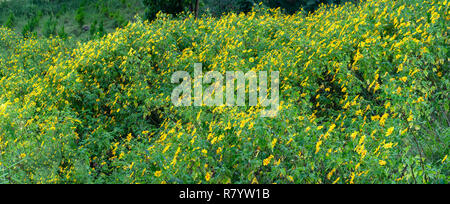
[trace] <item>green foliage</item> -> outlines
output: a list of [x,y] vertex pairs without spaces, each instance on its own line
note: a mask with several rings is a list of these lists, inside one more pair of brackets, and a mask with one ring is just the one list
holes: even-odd
[[320,4],[341,4],[347,2],[357,2],[360,0],[223,0],[219,1],[213,0],[206,0],[205,8],[206,7],[211,10],[211,11],[215,16],[219,16],[224,13],[233,12],[241,13],[239,12],[247,12],[251,11],[252,7],[257,4],[262,3],[266,6],[270,8],[281,8],[285,13],[292,14],[303,9],[307,11],[311,12],[319,8]]
[[159,12],[163,12],[163,13],[175,15],[188,10],[192,12],[194,11],[195,4],[195,0],[143,0],[143,3],[146,7],[145,14],[145,18],[149,20],[152,20],[156,18],[156,14]]
[[252,8],[257,2],[253,0],[226,0],[220,1],[210,0],[206,0],[206,2],[205,6],[212,12],[214,16],[219,16],[230,12],[234,12],[238,13],[243,12],[247,12],[251,11]]
[[98,29],[98,33],[100,37],[104,36],[105,35],[104,22],[102,21],[100,21],[100,24]]
[[14,26],[15,28],[15,21],[16,21],[14,13],[11,12],[8,18],[8,19],[5,24],[6,27],[12,29]]
[[111,15],[111,16],[114,20],[113,24],[115,28],[120,27],[121,27],[125,26],[127,22],[123,16],[120,12],[116,12],[112,14]]
[[45,37],[48,37],[53,36],[57,34],[57,21],[54,20],[53,17],[50,17],[45,23],[43,30],[43,33]]
[[34,31],[35,29],[39,24],[40,19],[41,15],[39,14],[35,16],[27,21],[27,23],[23,26],[22,31],[22,35],[27,37],[31,35],[36,35],[36,33]]
[[85,19],[85,14],[84,7],[81,7],[77,9],[75,16],[75,20],[78,24],[80,28],[84,25]]
[[[102,19],[105,23],[105,32],[110,32],[118,27],[122,27],[137,14],[141,14],[146,19],[154,20],[158,12],[162,12],[175,15],[184,11],[195,12],[195,0],[132,0],[128,1],[118,0],[94,0],[90,1],[70,0],[52,0],[50,4],[47,0],[17,0],[13,1],[3,2],[0,6],[0,22],[4,22],[5,26],[13,29],[17,25],[22,26],[28,23],[27,21],[35,16],[37,10],[41,19],[46,19],[52,17],[59,23],[58,27],[64,24],[69,35],[85,40],[89,39],[90,32],[80,32],[80,28],[87,24],[92,24],[96,19],[99,23]],[[219,1],[207,0],[199,0],[199,15],[214,16],[218,17],[225,13],[234,12],[249,12],[253,6],[261,2],[266,6],[272,8],[281,7],[284,12],[289,13],[295,13],[298,9],[303,8],[307,11],[312,11],[318,8],[320,3],[331,3],[340,4],[348,0],[330,0],[326,1],[314,0],[283,0],[279,1],[265,0],[223,0]],[[38,35],[49,36],[45,32],[49,31],[46,22],[39,27],[39,25],[32,29]],[[186,13],[179,17],[187,17]],[[31,28],[21,29],[24,31]],[[73,24],[77,25],[77,29]]]
[[58,32],[58,36],[62,39],[66,39],[68,36],[68,35],[65,31],[65,27],[66,26],[62,25],[59,30]]
[[91,36],[95,35],[97,32],[97,21],[96,20],[91,24],[90,28],[90,32]]
[[[303,13],[286,15],[277,10],[258,7],[246,14],[231,14],[218,18],[195,19],[188,16],[184,19],[171,18],[163,14],[150,23],[138,20],[102,38],[81,43],[75,40],[48,39],[34,37],[22,38],[7,28],[0,28],[0,146],[0,183],[7,183],[449,183],[448,145],[450,141],[448,98],[449,73],[447,27],[449,7],[448,1],[394,0],[372,0],[362,4],[322,7],[306,17]],[[281,71],[280,80],[281,110],[276,118],[260,118],[261,107],[174,107],[169,100],[175,84],[170,83],[172,74],[177,71],[191,72],[196,61],[204,64],[204,70],[226,71],[241,70]],[[103,33],[103,21],[99,20],[99,32]]]
[[176,14],[181,12],[185,10],[184,9],[183,0],[143,0],[144,5],[146,5],[145,18],[149,20],[152,20],[156,18],[156,14],[160,11],[170,14]]
[[[43,23],[35,26],[32,32],[40,36],[48,36],[47,19],[52,18],[52,21],[57,22],[57,27],[58,31],[64,25],[66,34],[83,41],[90,39],[90,32],[82,32],[79,25],[90,25],[95,21],[99,22],[104,20],[104,33],[114,31],[118,27],[122,27],[137,14],[143,15],[144,7],[141,0],[131,0],[123,2],[122,0],[94,0],[90,1],[72,0],[53,0],[49,2],[46,0],[15,0],[0,3],[0,20],[5,26],[10,18],[9,28],[16,29],[20,33],[29,20],[37,16],[44,20]],[[77,10],[85,15],[82,24],[76,20],[81,20],[83,15],[77,15]],[[82,13],[80,7],[85,8]],[[107,10],[106,15],[102,10]],[[13,14],[13,19],[10,14]]]

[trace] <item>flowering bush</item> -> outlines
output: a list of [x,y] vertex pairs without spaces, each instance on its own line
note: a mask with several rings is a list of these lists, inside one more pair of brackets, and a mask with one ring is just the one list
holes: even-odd
[[[0,28],[0,181],[7,183],[447,183],[449,175],[447,156],[450,132],[448,128],[448,90],[449,83],[448,60],[448,27],[450,2],[441,0],[370,0],[359,5],[323,6],[313,14],[307,15],[301,12],[287,16],[275,9],[268,10],[257,7],[249,14],[230,14],[221,18],[175,19],[161,14],[153,23],[137,21],[102,38],[81,44],[70,40],[33,38],[23,39],[5,28]],[[170,101],[170,94],[175,85],[170,83],[170,75],[179,69],[193,73],[193,63],[203,63],[204,69],[217,71],[248,70],[280,71],[280,112],[276,118],[259,118],[260,107],[174,107]]]

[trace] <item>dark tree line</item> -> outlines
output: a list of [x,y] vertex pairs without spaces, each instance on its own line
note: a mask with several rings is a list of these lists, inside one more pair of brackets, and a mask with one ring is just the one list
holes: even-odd
[[195,14],[196,18],[197,17],[199,12],[200,2],[202,0],[143,0],[144,6],[145,4],[147,8],[145,12],[145,17],[148,19],[154,19],[159,11],[169,14],[176,14],[180,13],[184,11],[189,11]]
[[301,9],[303,9],[308,12],[311,12],[318,8],[320,4],[340,4],[346,2],[356,2],[360,0],[143,0],[144,4],[147,8],[146,14],[146,18],[151,20],[154,19],[159,11],[170,14],[177,14],[185,11],[189,11],[195,14],[196,18],[201,13],[207,10],[215,16],[219,16],[225,13],[234,12],[250,12],[253,6],[262,2],[266,7],[277,8],[279,7],[286,13],[292,14]]
[[[28,0],[0,1],[0,25],[13,29],[15,28],[25,36],[29,34],[38,32],[45,36],[67,36],[65,29],[66,24],[70,34],[81,35],[88,32],[92,36],[96,36],[99,32],[101,37],[106,33],[105,28],[111,30],[112,28],[123,27],[136,14],[144,14],[144,18],[151,20],[155,19],[158,12],[177,15],[183,12],[188,12],[193,14],[197,17],[204,14],[217,17],[230,12],[238,13],[251,11],[254,6],[263,3],[264,7],[276,8],[280,7],[283,12],[291,14],[303,9],[308,12],[314,11],[321,3],[330,4],[340,4],[349,1],[357,2],[361,0],[132,0]],[[63,17],[70,16],[71,20],[62,22]],[[74,29],[73,23],[77,27]]]

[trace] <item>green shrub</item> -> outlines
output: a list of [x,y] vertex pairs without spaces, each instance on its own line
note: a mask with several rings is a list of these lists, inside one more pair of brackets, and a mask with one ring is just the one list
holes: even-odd
[[75,22],[76,21],[80,28],[84,25],[85,19],[85,14],[84,7],[81,7],[76,10],[75,18]]
[[98,33],[100,37],[104,36],[105,35],[104,22],[103,20],[101,21],[100,22],[98,30]]
[[57,34],[57,28],[56,30],[57,25],[57,21],[52,18],[54,17],[51,17],[45,22],[44,26],[43,31],[42,30],[44,36],[47,37],[53,36]]
[[90,32],[91,36],[95,35],[97,32],[97,20],[96,20],[91,24],[90,28]]
[[[151,23],[138,20],[101,38],[82,43],[62,39],[19,38],[7,28],[0,28],[0,44],[11,48],[2,49],[0,57],[0,138],[1,157],[0,182],[17,183],[448,183],[449,176],[448,147],[449,140],[447,90],[449,83],[447,22],[450,3],[443,0],[371,0],[358,5],[324,6],[307,16],[303,13],[287,15],[278,10],[258,7],[246,14],[229,14],[220,18],[195,19],[192,15],[178,20],[162,13]],[[280,112],[276,118],[260,118],[261,107],[174,107],[170,101],[171,93],[176,84],[170,83],[172,74],[177,71],[193,72],[193,63],[203,63],[204,69],[224,73],[231,70],[280,71]]]
[[30,19],[29,19],[22,29],[22,35],[27,37],[31,35],[36,35],[35,31],[34,33],[35,28],[39,25],[40,17],[40,15],[37,15]]
[[58,36],[62,39],[66,39],[68,35],[65,31],[65,27],[66,26],[62,25],[59,30],[58,32]]
[[11,12],[5,24],[5,25],[7,28],[11,28],[15,27],[15,23],[16,19],[14,15],[15,14]]
[[193,12],[195,0],[143,0],[144,5],[147,7],[145,11],[145,18],[149,20],[152,20],[156,18],[156,14],[159,12],[163,12],[163,13],[175,15],[187,10],[189,10]]

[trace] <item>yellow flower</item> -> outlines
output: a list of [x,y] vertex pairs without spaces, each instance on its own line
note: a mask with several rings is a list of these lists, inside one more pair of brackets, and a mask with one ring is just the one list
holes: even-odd
[[127,136],[127,141],[130,142],[132,138],[132,134],[130,132]]
[[390,136],[394,130],[394,127],[392,127],[388,129],[386,133],[386,136]]
[[389,103],[388,101],[385,105],[385,108],[388,109],[391,105],[390,101]]
[[380,125],[384,127],[385,121],[389,116],[390,115],[386,113],[384,114],[383,115],[380,119]]
[[443,159],[441,163],[444,163],[444,160],[445,162],[448,156],[447,154]]
[[329,180],[330,180],[336,170],[335,167],[333,170],[328,173],[327,178]]
[[408,131],[408,128],[404,128],[406,129],[402,130],[400,134],[403,135]]
[[400,95],[401,95],[401,91],[402,91],[401,87],[398,87],[396,91],[397,94]]
[[407,120],[409,122],[411,122],[413,119],[413,115],[410,115]]
[[4,112],[4,111],[7,107],[8,104],[6,102],[4,105],[3,103],[0,107],[0,113]]
[[287,177],[290,182],[294,182],[294,180],[292,176],[289,176]]
[[334,124],[332,124],[329,128],[328,132],[331,132],[335,129],[336,125]]
[[339,177],[332,183],[335,184],[340,180],[340,177]]
[[305,130],[305,132],[307,132],[312,128],[309,127],[308,126]]
[[164,149],[162,152],[163,153],[164,153],[170,148],[171,144],[170,142]]
[[160,177],[162,173],[162,171],[156,171],[154,174],[155,177]]
[[196,120],[198,121],[201,115],[202,111],[203,110],[200,110],[197,115]]
[[380,160],[379,161],[379,165],[383,166],[386,165],[386,161]]
[[378,121],[380,118],[380,116],[378,115],[374,115],[376,116],[371,116],[371,120],[374,121]]
[[316,149],[315,154],[317,154],[320,150],[320,145],[323,143],[321,142],[323,141],[319,140],[316,145]]
[[281,158],[280,160],[279,158],[275,164],[277,166],[279,166],[281,162]]
[[354,139],[355,139],[358,133],[358,131],[354,131],[351,135],[351,138]]
[[271,162],[271,159],[275,156],[271,155],[267,158],[265,160],[264,158],[263,165],[266,166]]
[[210,181],[211,178],[211,174],[208,172],[205,176],[206,181]]
[[384,145],[383,148],[388,149],[388,148],[392,148],[393,144],[394,143],[388,143]]
[[271,147],[274,148],[277,142],[277,138],[274,138],[271,143]]

